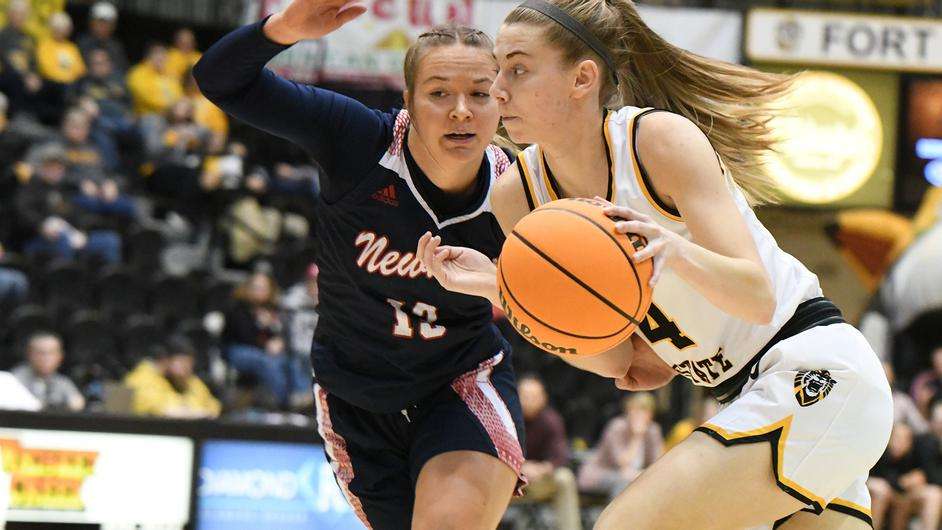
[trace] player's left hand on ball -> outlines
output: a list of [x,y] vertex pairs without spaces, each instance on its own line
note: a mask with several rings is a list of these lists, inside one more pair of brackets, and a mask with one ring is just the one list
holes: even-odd
[[426,232],[420,239],[417,246],[416,255],[421,262],[444,288],[456,292],[473,295],[478,295],[482,279],[488,278],[488,273],[494,269],[494,265],[488,257],[479,251],[465,247],[441,246],[441,236],[432,236],[430,232]]
[[653,257],[653,270],[650,282],[651,287],[656,284],[665,266],[670,266],[678,253],[685,240],[678,235],[653,221],[649,216],[627,207],[609,204],[604,210],[605,214],[616,220],[615,228],[617,232],[624,234],[632,233],[642,236],[647,240],[647,244],[632,256],[637,263]]

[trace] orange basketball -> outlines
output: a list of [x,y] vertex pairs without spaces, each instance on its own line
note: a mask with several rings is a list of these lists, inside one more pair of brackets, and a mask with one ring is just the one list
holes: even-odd
[[647,313],[652,294],[649,282],[652,272],[652,260],[634,263],[631,256],[646,243],[643,237],[616,233],[614,220],[603,214],[604,202],[586,199],[563,199],[541,206],[520,220],[508,236],[498,262],[497,270],[500,301],[509,321],[520,334],[535,345],[551,353],[582,355],[597,354],[612,348],[630,336]]

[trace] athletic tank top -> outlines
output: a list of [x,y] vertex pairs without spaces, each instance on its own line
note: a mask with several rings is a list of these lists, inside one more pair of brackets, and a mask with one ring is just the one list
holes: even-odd
[[[822,296],[817,277],[795,258],[779,248],[773,237],[756,217],[743,194],[724,167],[724,177],[753,238],[775,291],[777,307],[769,325],[759,325],[745,321],[720,310],[672,270],[665,268],[653,292],[653,303],[639,330],[656,353],[680,374],[699,386],[713,387],[734,375],[754,357],[789,319],[801,302]],[[692,237],[678,211],[658,199],[638,158],[635,141],[639,117],[655,109],[625,108],[607,113],[604,122],[604,134],[608,150],[610,172],[607,198],[613,203],[631,208],[649,216],[660,225],[688,240]],[[539,145],[532,145],[518,155],[518,165],[530,207],[534,208],[559,198],[559,189],[547,167]]]

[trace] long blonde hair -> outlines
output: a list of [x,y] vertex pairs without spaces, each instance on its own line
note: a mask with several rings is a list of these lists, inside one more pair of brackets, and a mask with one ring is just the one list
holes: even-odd
[[773,102],[789,91],[795,77],[763,72],[743,66],[706,58],[674,46],[659,36],[644,23],[631,0],[548,0],[578,21],[606,46],[616,66],[619,83],[615,85],[613,78],[601,57],[571,32],[537,11],[520,7],[512,11],[505,20],[505,24],[522,23],[546,27],[544,38],[551,44],[564,52],[566,60],[574,62],[588,58],[595,60],[602,72],[600,98],[604,106],[615,107],[629,105],[667,110],[688,118],[704,132],[751,204],[776,201],[775,181],[763,170],[763,158],[777,143],[768,122],[777,114]]

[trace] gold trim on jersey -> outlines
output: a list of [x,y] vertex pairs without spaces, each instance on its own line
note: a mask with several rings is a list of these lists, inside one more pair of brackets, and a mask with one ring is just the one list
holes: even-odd
[[616,166],[614,146],[611,139],[610,125],[611,120],[615,113],[611,111],[606,111],[607,113],[604,121],[603,128],[604,136],[607,147],[607,154],[610,171],[609,176],[609,182],[610,186],[608,192],[609,201],[614,204],[617,204],[616,189]]
[[652,109],[647,107],[631,117],[627,125],[627,143],[628,155],[631,160],[634,173],[639,187],[651,206],[652,206],[661,214],[669,219],[679,222],[683,222],[683,218],[664,209],[659,203],[654,194],[654,190],[649,190],[644,178],[635,148],[635,139],[634,134],[636,121],[639,117]]
[[528,166],[525,155],[525,151],[521,151],[518,155],[518,159],[526,187],[525,192],[535,208],[540,206],[544,203],[534,188],[532,180],[532,174]]
[[[609,169],[606,199],[613,203],[616,203],[616,167],[614,158],[615,154],[614,147],[611,138],[610,123],[615,113],[611,111],[606,111],[606,115],[603,121],[603,134],[606,145],[606,156]],[[540,146],[537,145],[535,154],[540,165],[540,178],[550,202],[559,199],[556,189],[556,183],[547,167],[545,156]],[[531,174],[521,151],[520,159],[525,171],[527,184],[532,193],[535,189]],[[536,194],[533,199],[537,199]]]
[[827,506],[836,505],[841,506],[846,508],[861,512],[869,517],[872,517],[871,509],[865,507],[847,500],[835,498]]
[[772,443],[775,450],[773,457],[773,470],[777,484],[786,492],[802,502],[806,502],[815,506],[815,513],[821,514],[827,504],[823,498],[818,496],[784,476],[782,470],[785,448],[793,417],[791,415],[775,423],[760,428],[742,432],[731,432],[715,424],[705,423],[697,429],[709,435],[715,439],[718,437],[727,445],[765,441]]
[[537,146],[537,157],[540,164],[541,174],[541,178],[550,201],[554,201],[559,199],[555,191],[555,189],[549,177],[549,173],[546,166],[545,157],[540,146]]

